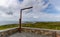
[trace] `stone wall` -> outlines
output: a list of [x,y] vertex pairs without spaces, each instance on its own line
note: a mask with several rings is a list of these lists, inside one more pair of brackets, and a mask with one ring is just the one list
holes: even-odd
[[33,33],[46,36],[52,37],[56,37],[56,32],[54,31],[42,29],[35,28],[37,29],[33,28],[22,28],[22,31],[25,32]]
[[[22,32],[35,33],[35,34],[47,36],[52,37],[60,37],[60,30],[50,30],[46,29],[34,28],[22,27]],[[11,29],[0,31],[0,37],[7,37],[17,32],[18,32],[18,28],[15,28]]]
[[57,31],[56,34],[57,37],[60,37],[60,31]]
[[0,32],[0,37],[8,37],[13,34],[19,31],[18,30],[17,28],[13,28],[15,29],[11,29],[5,30]]
[[23,27],[22,30],[23,32],[27,32],[32,33],[43,35],[51,37],[60,37],[60,30],[56,30],[46,29],[35,28]]

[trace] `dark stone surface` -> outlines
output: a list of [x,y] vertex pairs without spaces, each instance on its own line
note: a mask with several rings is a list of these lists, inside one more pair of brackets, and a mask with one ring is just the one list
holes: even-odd
[[6,31],[0,32],[0,37],[8,37],[13,34],[19,31],[18,30],[17,28],[15,29],[8,30]]
[[[22,28],[22,32],[26,32],[24,33],[25,34],[25,33],[33,33],[37,35],[43,35],[43,36],[54,37],[57,36],[57,37],[60,37],[60,32],[55,33],[56,31],[50,31],[50,30],[34,29],[34,28],[32,29],[32,28]],[[10,29],[10,30],[2,31],[2,32],[0,32],[0,37],[8,37],[11,36],[12,34],[14,34],[18,32],[18,28],[15,28],[15,29]],[[27,36],[29,36],[27,35]],[[18,33],[19,34],[19,33]],[[23,33],[22,34],[23,34]],[[32,34],[33,35],[33,34]]]

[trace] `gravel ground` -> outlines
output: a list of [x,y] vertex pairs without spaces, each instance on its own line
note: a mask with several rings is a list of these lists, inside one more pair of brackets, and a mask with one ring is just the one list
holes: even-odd
[[[16,33],[8,37],[49,37],[49,36],[37,35],[38,34],[28,33],[23,32],[21,33]],[[51,37],[51,36],[50,35],[50,37]]]

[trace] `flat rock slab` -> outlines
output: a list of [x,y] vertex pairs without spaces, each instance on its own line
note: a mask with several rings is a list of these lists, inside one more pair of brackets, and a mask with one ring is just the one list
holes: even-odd
[[50,37],[48,36],[42,35],[31,33],[21,32],[23,33],[16,33],[8,37]]

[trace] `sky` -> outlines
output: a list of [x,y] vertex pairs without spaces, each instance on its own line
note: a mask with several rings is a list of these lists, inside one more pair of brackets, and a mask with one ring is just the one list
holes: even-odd
[[28,9],[23,11],[22,21],[41,21],[39,22],[45,21],[43,22],[50,21],[60,21],[60,0],[0,0],[0,24],[9,24],[6,22],[13,23],[18,23],[19,19],[19,14],[20,16],[19,12],[20,14],[20,9],[29,7],[33,6],[33,8],[32,9]]

